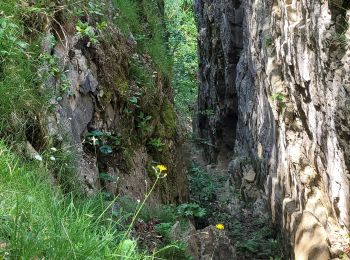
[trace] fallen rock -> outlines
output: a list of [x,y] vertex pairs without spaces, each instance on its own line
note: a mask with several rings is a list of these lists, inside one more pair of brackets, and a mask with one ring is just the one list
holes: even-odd
[[231,241],[226,235],[224,230],[219,230],[213,226],[209,226],[204,229],[195,231],[191,233],[187,241],[189,254],[196,260],[220,260],[227,259],[233,260],[237,259],[236,250]]
[[252,169],[250,169],[246,174],[245,172],[244,179],[245,180],[249,183],[255,182],[254,181],[256,176],[256,172]]

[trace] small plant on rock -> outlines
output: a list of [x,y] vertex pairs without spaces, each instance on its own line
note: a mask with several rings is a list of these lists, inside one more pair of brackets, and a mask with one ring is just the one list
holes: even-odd
[[78,36],[82,38],[83,37],[88,37],[88,38],[93,44],[97,44],[98,42],[97,36],[94,28],[87,23],[84,23],[79,20],[76,26],[77,34]]
[[139,116],[138,114],[138,119],[139,121],[137,125],[137,126],[140,130],[143,137],[150,133],[152,130],[152,126],[151,128],[150,121],[152,120],[152,116],[147,116],[142,112],[140,112]]
[[268,47],[272,47],[273,43],[273,41],[271,37],[272,36],[268,36],[266,37],[265,38],[265,46]]
[[160,138],[152,138],[148,143],[149,146],[154,150],[159,152],[163,151],[163,149],[165,145]]
[[92,131],[87,133],[86,138],[87,142],[94,147],[98,147],[98,150],[103,154],[107,155],[113,153],[113,149],[119,149],[121,146],[121,138],[120,134],[113,134],[110,132],[103,132],[99,130],[94,130]]
[[130,104],[138,108],[140,108],[139,102],[140,96],[138,95],[133,95],[135,96],[131,96],[128,100],[128,104]]
[[286,108],[286,101],[285,103],[286,96],[281,92],[278,92],[274,93],[271,97],[271,99],[277,102],[277,106],[282,109],[285,108]]

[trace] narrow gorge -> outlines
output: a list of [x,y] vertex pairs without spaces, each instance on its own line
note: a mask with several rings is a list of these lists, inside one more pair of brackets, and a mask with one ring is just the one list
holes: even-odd
[[207,159],[214,162],[230,159],[228,170],[234,184],[246,198],[256,201],[261,199],[266,202],[272,221],[280,231],[287,257],[293,259],[347,259],[349,218],[349,149],[350,145],[349,60],[349,32],[350,6],[348,1],[212,1],[198,0],[195,4],[198,21],[200,65],[199,70],[200,86],[199,91],[198,110],[213,110],[211,115],[202,115],[197,118],[196,125],[200,137],[209,139],[211,144],[205,147]]
[[87,0],[2,0],[0,4],[0,259],[224,259],[290,259],[303,260],[350,259],[350,26],[350,0]]

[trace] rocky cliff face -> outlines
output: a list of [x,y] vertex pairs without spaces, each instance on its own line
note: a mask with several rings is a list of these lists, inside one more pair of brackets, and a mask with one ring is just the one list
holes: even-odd
[[[141,201],[155,178],[151,166],[158,163],[167,165],[169,172],[167,179],[161,182],[150,201],[156,203],[164,202],[179,203],[186,201],[188,194],[185,172],[186,156],[182,147],[183,139],[182,131],[178,124],[172,101],[172,93],[168,78],[160,72],[160,68],[155,66],[149,54],[141,52],[133,35],[123,35],[118,27],[113,24],[111,19],[104,17],[104,31],[100,32],[98,20],[95,16],[79,18],[85,22],[80,24],[74,19],[65,19],[63,13],[58,12],[55,18],[59,26],[47,32],[47,41],[44,45],[45,55],[58,63],[53,65],[49,61],[42,73],[50,72],[55,68],[54,75],[48,77],[46,84],[42,87],[44,93],[51,92],[50,109],[38,117],[42,135],[46,137],[48,143],[74,155],[76,159],[73,163],[79,174],[80,179],[87,194],[93,194],[100,190],[112,197],[117,194],[130,196]],[[80,25],[90,29],[90,35],[78,32]],[[111,5],[108,10],[113,18],[118,11]],[[162,15],[163,10],[161,5],[153,11]],[[60,183],[65,176],[55,176],[56,181]],[[31,143],[39,151],[41,147],[32,142]],[[43,139],[37,136],[31,139]],[[148,24],[146,19],[143,23]]]
[[198,113],[197,130],[201,138],[205,139],[208,145],[203,148],[206,150],[206,158],[210,161],[216,161],[219,154],[227,158],[227,154],[233,151],[235,139],[235,131],[231,130],[236,128],[238,112],[237,101],[237,92],[235,87],[236,69],[243,46],[242,38],[243,34],[242,26],[243,16],[242,9],[234,1],[224,1],[219,4],[211,3],[211,1],[197,1],[196,6],[196,12],[198,16],[199,39],[200,71],[199,75],[200,85],[200,90],[198,106]]
[[209,159],[214,161],[229,150],[233,155],[229,169],[235,184],[248,199],[265,198],[268,202],[272,220],[280,229],[291,259],[327,259],[338,256],[349,249],[348,230],[350,226],[349,184],[350,172],[349,150],[350,146],[350,101],[349,62],[350,58],[349,41],[350,31],[348,25],[350,18],[349,1],[283,0],[225,1],[197,0],[195,4],[198,18],[200,69],[199,111],[212,111],[205,114],[201,113],[197,120],[198,133],[201,138],[208,139],[210,144],[205,147]]

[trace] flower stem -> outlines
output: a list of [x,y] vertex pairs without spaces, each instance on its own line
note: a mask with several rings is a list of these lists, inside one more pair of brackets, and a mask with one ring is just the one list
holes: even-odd
[[138,208],[135,214],[134,215],[132,220],[125,234],[124,235],[123,240],[130,235],[131,230],[139,214],[147,200],[153,191],[160,177],[157,174],[157,177],[153,185],[148,193],[147,192],[144,199]]

